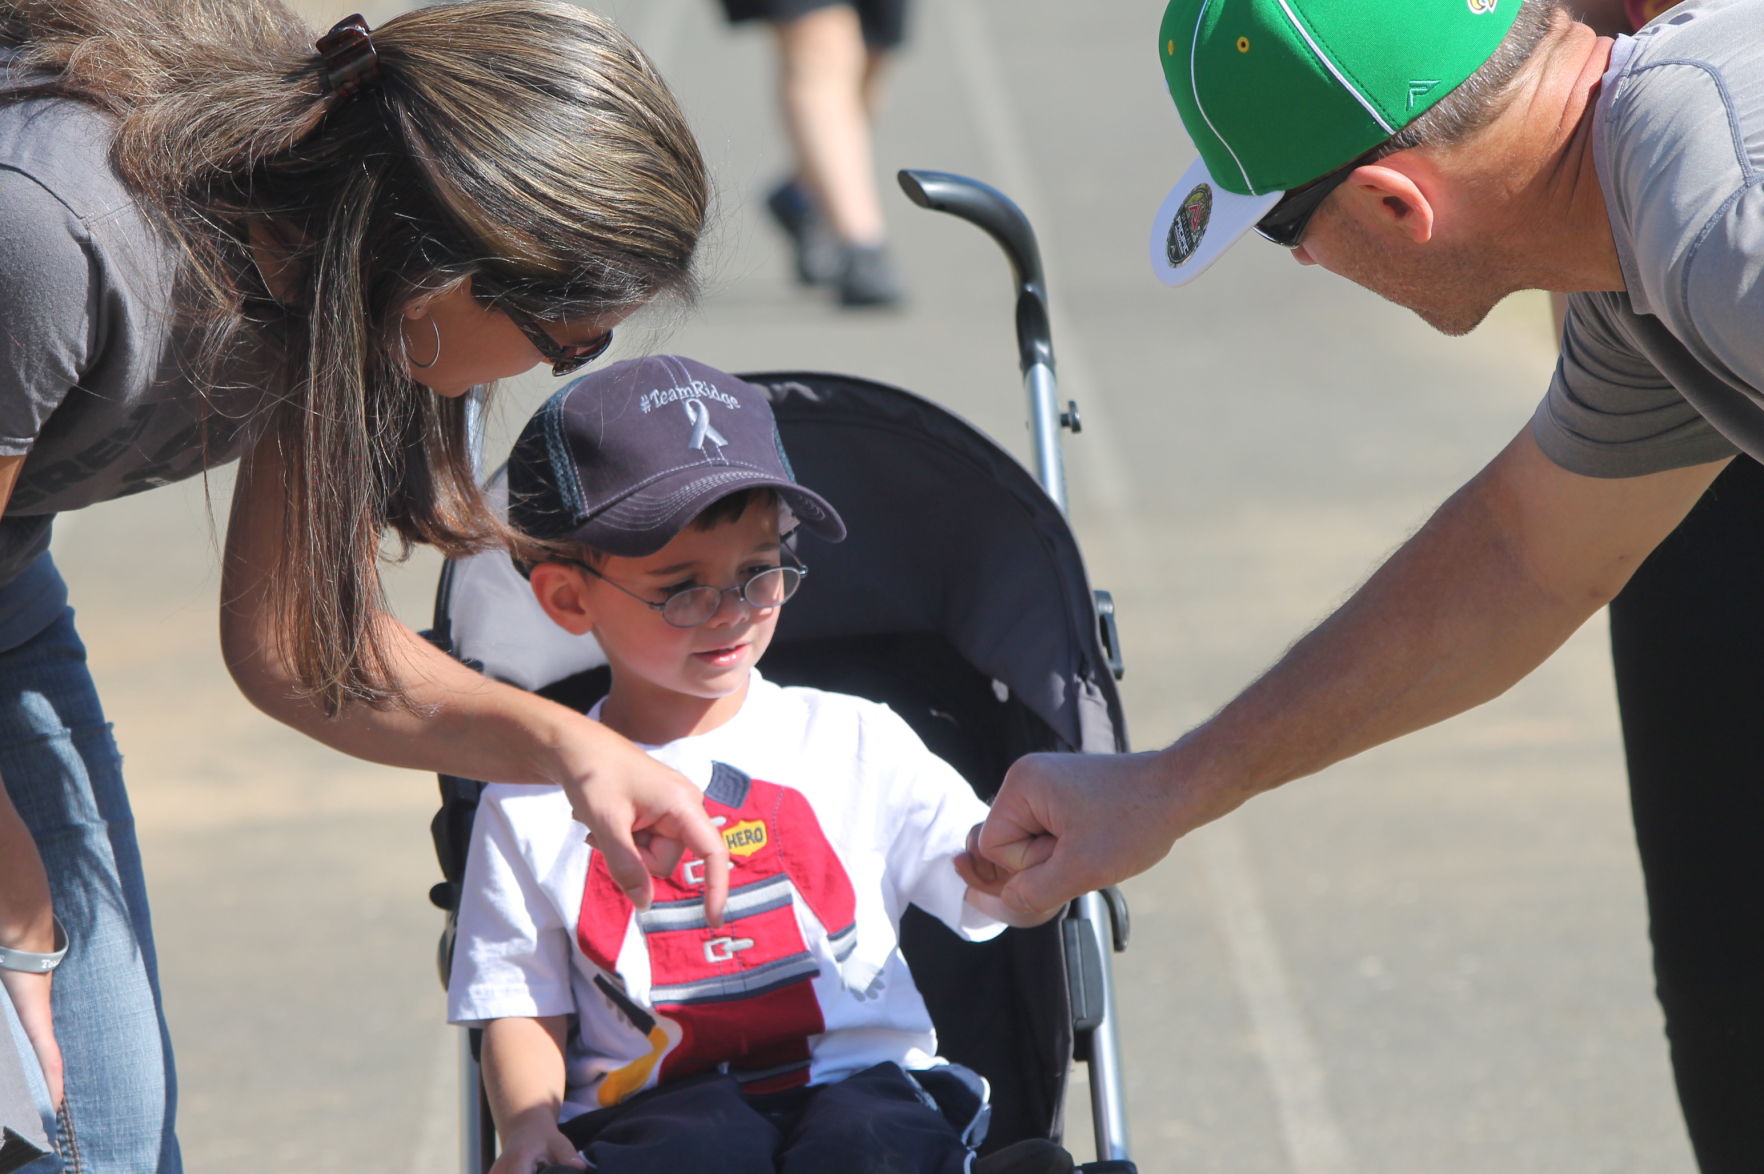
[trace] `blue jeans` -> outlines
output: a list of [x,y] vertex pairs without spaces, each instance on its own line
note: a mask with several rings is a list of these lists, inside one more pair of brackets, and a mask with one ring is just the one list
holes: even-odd
[[54,1027],[64,1056],[65,1105],[87,1174],[182,1174],[181,1158],[173,1130],[176,1095],[171,1050],[162,1015],[156,961],[134,822],[120,772],[120,759],[92,683],[71,609],[61,603],[47,623],[28,635],[7,620],[20,609],[6,609],[7,594],[31,589],[39,606],[46,584],[58,589],[59,579],[45,555],[31,570],[0,591],[0,777],[43,857],[57,914],[66,927],[71,947],[53,982]]

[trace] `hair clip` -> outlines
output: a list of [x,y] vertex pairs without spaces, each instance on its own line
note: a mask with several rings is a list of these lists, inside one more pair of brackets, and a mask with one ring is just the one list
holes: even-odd
[[358,13],[344,18],[315,43],[323,62],[327,87],[344,100],[367,88],[377,86],[381,80],[381,70],[376,51],[370,36],[370,29],[362,15]]

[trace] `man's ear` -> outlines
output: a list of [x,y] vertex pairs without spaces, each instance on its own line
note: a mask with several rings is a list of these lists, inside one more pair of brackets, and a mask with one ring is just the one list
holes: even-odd
[[530,586],[541,607],[552,621],[572,634],[581,635],[590,632],[594,622],[587,595],[586,574],[579,568],[556,562],[545,562],[534,567],[529,577]]
[[1344,200],[1350,214],[1371,230],[1396,232],[1414,244],[1427,244],[1434,235],[1436,207],[1430,195],[1430,173],[1407,158],[1409,153],[1399,153],[1379,162],[1358,167],[1343,186]]

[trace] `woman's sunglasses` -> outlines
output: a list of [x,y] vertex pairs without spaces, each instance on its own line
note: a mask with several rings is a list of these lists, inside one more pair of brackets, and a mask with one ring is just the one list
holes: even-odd
[[502,305],[501,310],[534,346],[551,367],[554,376],[563,376],[573,373],[604,354],[612,343],[613,333],[610,329],[595,339],[579,344],[561,344],[549,335],[536,320],[508,305]]

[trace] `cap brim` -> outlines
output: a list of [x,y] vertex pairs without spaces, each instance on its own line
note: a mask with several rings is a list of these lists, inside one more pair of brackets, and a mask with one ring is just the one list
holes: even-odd
[[847,535],[842,519],[822,497],[797,483],[738,468],[719,467],[708,475],[688,476],[651,485],[598,513],[575,530],[571,537],[601,552],[621,557],[645,557],[663,548],[696,517],[716,501],[742,490],[772,488],[800,526],[826,541],[839,542]]
[[1286,193],[1279,191],[1256,195],[1242,195],[1220,188],[1212,179],[1203,159],[1197,158],[1160,206],[1149,239],[1149,255],[1154,273],[1164,285],[1181,286],[1207,269],[1228,248],[1252,228]]

